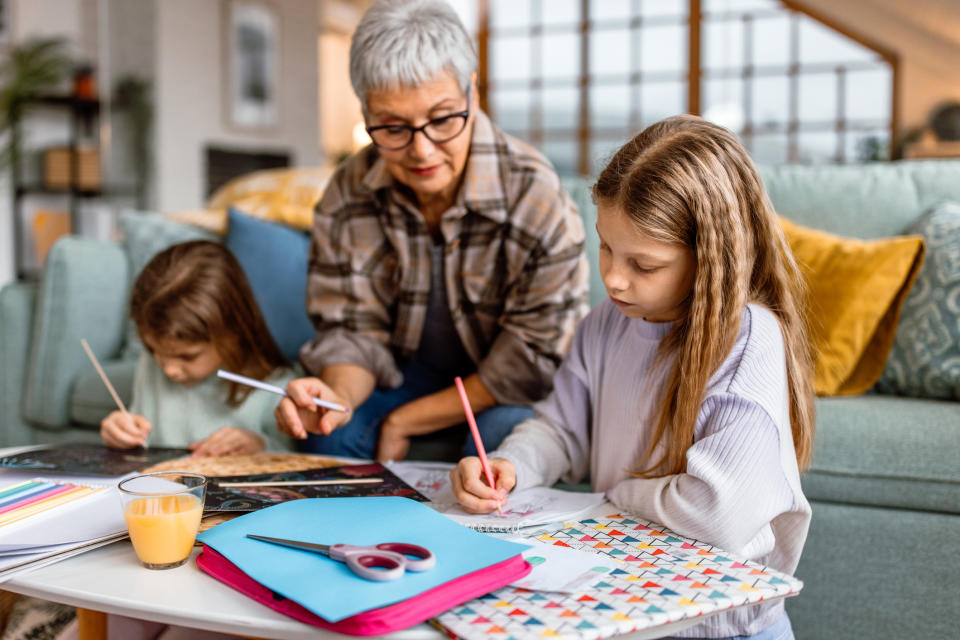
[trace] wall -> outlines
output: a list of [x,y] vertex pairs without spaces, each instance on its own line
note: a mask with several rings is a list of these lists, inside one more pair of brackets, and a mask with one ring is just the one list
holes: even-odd
[[349,77],[349,51],[352,34],[362,15],[364,9],[359,3],[342,0],[323,0],[320,4],[320,30],[318,51],[319,69],[320,132],[326,157],[335,159],[356,150],[358,145],[353,136],[352,126],[363,122],[359,100],[355,96]]
[[900,58],[899,114],[901,135],[926,123],[932,109],[947,100],[960,100],[960,23],[960,3],[955,0],[850,0],[801,0],[795,3],[804,6],[876,42],[898,54]]
[[226,122],[223,35],[228,3],[220,0],[161,0],[155,4],[156,83],[155,162],[155,196],[153,208],[163,211],[201,208],[205,200],[205,168],[204,149],[208,144],[245,150],[288,150],[294,165],[308,166],[320,163],[318,120],[317,0],[287,0],[271,2],[280,21],[280,88],[278,125],[266,131],[240,130]]
[[[110,36],[99,41],[100,95],[112,93],[117,81],[126,77],[133,76],[153,83],[155,70],[155,14],[153,1],[105,0],[98,15],[91,11],[92,17],[104,20],[103,30]],[[112,184],[134,185],[136,178],[132,169],[130,147],[130,133],[126,111],[112,108],[108,103],[101,107],[110,124],[109,145],[101,141],[102,159],[108,179]],[[117,210],[136,205],[135,197],[129,196],[116,203]],[[91,20],[92,24],[86,28],[97,33],[101,28],[96,20]],[[151,87],[151,96],[156,93]]]

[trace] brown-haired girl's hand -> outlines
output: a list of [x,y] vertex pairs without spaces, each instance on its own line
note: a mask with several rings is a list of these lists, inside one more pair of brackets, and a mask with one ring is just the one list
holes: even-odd
[[263,437],[249,430],[232,427],[222,427],[203,440],[190,444],[189,448],[195,457],[234,455],[246,455],[262,452],[265,448],[265,442]]
[[274,412],[278,429],[282,432],[294,438],[305,439],[308,433],[328,435],[335,429],[347,423],[351,416],[351,412],[329,410],[318,406],[313,401],[314,397],[336,403],[346,407],[350,407],[333,389],[316,377],[293,379],[286,387],[288,396],[280,402]]
[[463,458],[450,474],[453,492],[464,510],[470,513],[490,513],[506,503],[508,493],[516,484],[516,473],[513,463],[501,458],[492,458],[488,459],[495,486],[491,488],[487,483],[479,457],[472,456]]
[[111,413],[102,421],[100,433],[103,440],[107,446],[119,449],[128,449],[144,445],[152,428],[151,424],[145,417],[117,410]]

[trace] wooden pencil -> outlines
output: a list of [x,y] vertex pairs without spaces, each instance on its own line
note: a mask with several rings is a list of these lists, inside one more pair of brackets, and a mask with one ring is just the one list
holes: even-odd
[[216,484],[221,487],[228,488],[256,487],[265,486],[307,486],[330,485],[371,484],[378,484],[383,482],[383,478],[358,478],[354,479],[334,479],[314,480],[292,481],[261,481],[239,482],[217,482]]

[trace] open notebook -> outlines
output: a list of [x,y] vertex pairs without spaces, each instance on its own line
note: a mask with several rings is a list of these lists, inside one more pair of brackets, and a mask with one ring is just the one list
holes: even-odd
[[430,499],[430,506],[459,523],[479,531],[499,533],[514,533],[526,528],[574,519],[606,501],[603,493],[570,492],[543,487],[538,487],[512,492],[504,508],[502,517],[497,513],[482,515],[469,514],[458,505],[450,485],[449,474],[455,465],[447,463],[407,462],[390,462],[385,465],[405,482]]

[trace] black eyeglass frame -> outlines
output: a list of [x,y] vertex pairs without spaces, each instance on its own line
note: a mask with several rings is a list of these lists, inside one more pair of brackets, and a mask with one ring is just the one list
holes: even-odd
[[[417,132],[421,133],[429,140],[435,144],[442,144],[454,139],[463,133],[471,112],[472,86],[468,86],[466,95],[467,101],[467,108],[463,111],[432,119],[419,127],[414,127],[410,125],[394,124],[387,125],[367,126],[365,129],[374,145],[384,150],[399,150],[408,146],[412,143]],[[378,143],[375,139],[373,133],[379,130],[399,128],[406,130],[409,134],[408,141],[399,146],[386,146]],[[435,139],[427,132],[426,128],[454,118],[463,118],[463,126],[455,135],[442,139]]]

